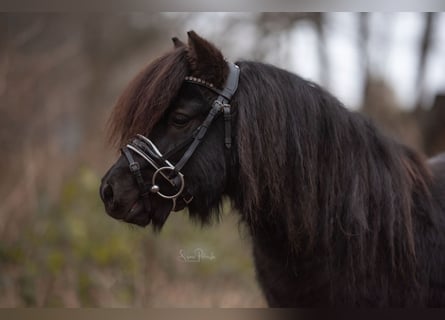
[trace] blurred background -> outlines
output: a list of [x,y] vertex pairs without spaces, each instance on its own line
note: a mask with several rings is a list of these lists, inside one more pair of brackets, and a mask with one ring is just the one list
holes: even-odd
[[[297,73],[326,87],[352,110],[365,113],[374,119],[380,127],[394,137],[429,156],[445,151],[445,13],[254,13],[70,14],[0,13],[0,246],[0,307],[32,306],[65,307],[89,306],[192,307],[258,307],[266,305],[255,280],[248,235],[228,206],[220,223],[204,229],[190,222],[182,212],[171,214],[162,232],[156,236],[151,229],[132,227],[106,216],[98,194],[100,179],[119,154],[105,143],[105,125],[114,103],[125,86],[142,67],[171,47],[172,35],[186,40],[186,31],[192,29],[217,45],[230,60],[247,59],[263,61]],[[213,259],[183,260],[184,255],[193,256],[199,250]]]

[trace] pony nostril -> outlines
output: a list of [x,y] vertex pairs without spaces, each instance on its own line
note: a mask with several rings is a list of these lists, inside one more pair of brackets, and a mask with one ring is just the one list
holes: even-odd
[[112,203],[113,201],[114,194],[111,185],[107,184],[102,188],[102,192],[101,193],[103,201],[108,203]]

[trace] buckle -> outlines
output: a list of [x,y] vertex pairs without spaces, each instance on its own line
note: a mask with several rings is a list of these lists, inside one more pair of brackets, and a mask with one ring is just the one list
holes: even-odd
[[129,164],[130,171],[133,172],[138,171],[140,170],[140,166],[138,162],[131,162],[133,163]]
[[183,199],[186,205],[191,204],[189,203],[193,200],[194,196],[189,194],[187,194],[183,196]]

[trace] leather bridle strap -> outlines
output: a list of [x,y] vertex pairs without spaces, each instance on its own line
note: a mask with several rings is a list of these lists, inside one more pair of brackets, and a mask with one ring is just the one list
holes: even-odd
[[135,177],[140,190],[144,190],[146,187],[145,188],[145,183],[142,176],[139,163],[135,161],[131,153],[128,149],[128,148],[125,147],[121,149],[124,154],[126,157],[129,163],[129,167],[131,172]]
[[206,118],[198,129],[198,131],[193,141],[180,160],[175,164],[175,171],[179,172],[184,166],[193,154],[203,139],[209,127],[219,112],[223,112],[224,116],[225,130],[225,145],[227,149],[231,149],[231,120],[230,105],[228,104],[233,95],[237,90],[239,78],[239,67],[232,63],[227,62],[229,69],[229,74],[225,86],[223,90],[216,89],[207,85],[204,81],[184,80],[202,86],[203,86],[217,93],[218,95],[217,99],[213,102],[212,107]]
[[167,152],[163,155],[164,159],[170,159],[180,151],[191,144],[195,138],[198,132],[199,128],[199,127],[193,131],[192,135],[177,145],[172,149]]
[[185,81],[191,83],[204,87],[218,94],[217,98],[213,104],[218,101],[222,105],[222,109],[224,117],[225,135],[224,144],[225,142],[226,149],[230,149],[232,144],[231,127],[231,111],[229,103],[232,97],[238,88],[240,71],[238,66],[236,64],[226,61],[229,68],[229,72],[228,77],[226,81],[225,86],[222,90],[216,89],[213,85],[206,82],[200,79],[192,77],[186,77]]
[[222,110],[222,105],[217,99],[213,104],[211,109],[209,113],[206,118],[198,129],[198,131],[193,141],[180,160],[176,163],[175,168],[176,171],[181,171],[181,170],[193,154],[198,146],[202,141],[209,127],[213,121],[216,115]]
[[149,196],[150,192],[149,185],[146,184],[143,179],[140,166],[138,162],[134,160],[134,159],[131,153],[127,147],[125,147],[120,150],[123,152],[129,163],[129,167],[131,172],[135,178],[139,188],[144,207],[147,211],[149,207],[150,208],[149,200]]

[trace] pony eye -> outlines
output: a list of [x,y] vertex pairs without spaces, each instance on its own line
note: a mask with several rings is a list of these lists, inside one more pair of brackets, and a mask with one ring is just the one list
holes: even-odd
[[189,117],[183,114],[178,113],[173,115],[171,120],[174,125],[178,126],[182,126],[186,125],[189,121],[190,120]]

